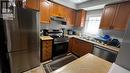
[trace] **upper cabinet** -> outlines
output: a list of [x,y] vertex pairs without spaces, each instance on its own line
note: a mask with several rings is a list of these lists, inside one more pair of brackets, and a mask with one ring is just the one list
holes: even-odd
[[115,14],[117,10],[117,5],[108,5],[107,7],[106,5],[103,11],[101,22],[100,27],[102,29],[110,29],[114,19]]
[[74,26],[75,24],[75,10],[65,7],[64,12],[63,12],[65,16],[67,23],[68,24],[71,26]]
[[68,25],[73,26],[79,27],[83,27],[85,23],[86,13],[86,11],[82,10],[75,10],[64,6],[59,4],[50,2],[51,1],[44,0],[40,0],[40,22],[44,24],[50,24],[51,21],[50,17],[53,16],[57,16],[61,17],[65,19]]
[[115,20],[113,22],[113,29],[118,30],[124,30],[127,26],[128,18],[130,14],[130,2],[127,2],[119,4],[118,10],[115,16]]
[[103,11],[103,13],[100,26],[101,29],[106,29],[121,30],[125,30],[125,29],[127,25],[128,17],[130,14],[130,1],[126,1],[128,2],[116,3],[118,4],[112,4],[106,5]]
[[75,10],[72,9],[61,5],[59,4],[53,3],[49,1],[43,0],[41,0],[40,5],[40,22],[42,23],[49,24],[51,20],[50,19],[51,16],[57,16],[62,17],[66,20],[67,24],[69,24],[74,25],[75,15]]
[[26,7],[29,8],[37,10],[40,10],[40,0],[26,0]]
[[78,27],[83,27],[85,25],[85,21],[87,12],[84,10],[77,10],[76,13],[75,26]]
[[50,12],[51,6],[51,2],[42,0],[41,2],[40,0],[40,22],[43,23],[47,24],[50,23]]
[[59,16],[59,7],[58,9],[59,5],[58,4],[52,3],[51,10],[50,8],[51,12],[50,11],[51,15],[52,16]]

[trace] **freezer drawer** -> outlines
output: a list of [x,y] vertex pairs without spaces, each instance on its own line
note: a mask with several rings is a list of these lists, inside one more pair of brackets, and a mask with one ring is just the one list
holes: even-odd
[[40,59],[39,50],[24,50],[26,51],[21,51],[17,52],[9,53],[10,63],[11,69],[11,73],[21,73],[22,72],[30,69],[36,67],[40,65]]

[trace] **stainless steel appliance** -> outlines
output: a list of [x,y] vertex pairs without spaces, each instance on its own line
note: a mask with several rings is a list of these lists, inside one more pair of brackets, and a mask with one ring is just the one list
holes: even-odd
[[76,31],[72,30],[73,29],[68,29],[67,32],[68,35],[76,35]]
[[66,21],[65,18],[57,16],[52,16],[51,19],[53,21],[57,21],[61,23],[62,25],[66,25]]
[[0,32],[2,36],[1,37],[2,42],[0,44],[1,44],[0,53],[0,64],[1,62],[0,69],[1,73],[20,73],[30,69],[36,67],[40,65],[40,56],[39,51],[40,53],[40,47],[39,30],[39,13],[37,11],[29,9],[19,8],[21,7],[16,7],[15,13],[15,18],[12,20],[0,20],[2,23],[0,29],[1,29]]
[[64,29],[58,30],[59,29],[54,29],[52,30],[48,30],[48,35],[52,37],[54,39],[53,42],[53,46],[52,53],[53,59],[56,58],[56,57],[67,53],[68,47],[68,42],[69,40],[67,36],[64,36],[64,31],[63,33]]
[[99,57],[111,62],[115,62],[118,52],[116,52],[106,49],[106,48],[95,45],[94,46],[93,54]]
[[125,34],[123,38],[123,42],[121,43],[121,47],[119,52],[115,63],[124,68],[130,71],[130,55],[129,57],[130,53],[130,20],[129,18],[128,23],[127,30],[126,28]]
[[67,54],[68,50],[68,42],[69,40],[67,36],[59,36],[55,37],[57,36],[52,36],[54,40],[54,41],[53,45],[54,43],[52,53],[53,59],[61,55],[66,54]]
[[65,37],[54,38],[54,44],[52,52],[53,59],[54,59],[59,56],[62,55],[63,55],[67,54],[68,50],[68,37],[63,36]]

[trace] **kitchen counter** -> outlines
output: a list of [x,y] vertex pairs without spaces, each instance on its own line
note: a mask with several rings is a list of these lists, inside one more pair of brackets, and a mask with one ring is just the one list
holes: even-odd
[[112,64],[113,63],[111,63],[100,58],[89,53],[85,55],[80,58],[79,58],[76,60],[58,69],[51,73],[107,73],[109,70]]
[[49,36],[40,36],[40,39],[45,41],[46,40],[53,40],[53,38]]
[[117,52],[118,54],[119,48],[107,45],[104,45],[100,43],[89,40],[82,38],[76,35],[66,35],[70,38],[73,37],[84,41],[89,42],[95,45],[96,45],[106,48],[108,48],[106,49],[114,52]]

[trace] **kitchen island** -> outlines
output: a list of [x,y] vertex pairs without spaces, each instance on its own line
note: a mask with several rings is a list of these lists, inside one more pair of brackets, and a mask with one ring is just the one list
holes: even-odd
[[53,72],[51,73],[107,73],[109,70],[112,64],[113,63],[111,63],[100,58],[89,53],[76,60],[60,68]]

